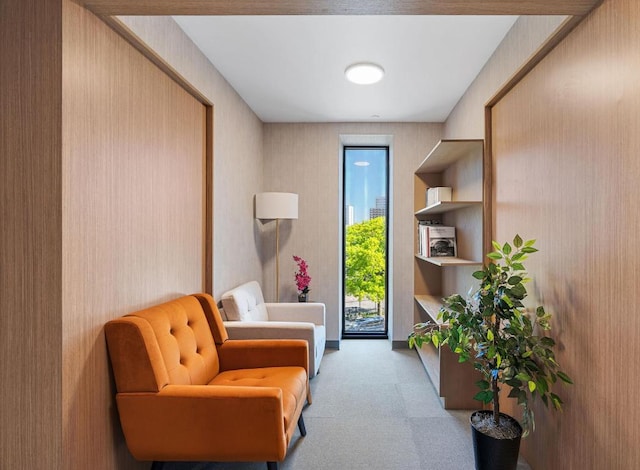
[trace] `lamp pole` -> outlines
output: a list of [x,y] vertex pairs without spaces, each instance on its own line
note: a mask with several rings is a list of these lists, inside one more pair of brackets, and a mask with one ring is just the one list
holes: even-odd
[[255,210],[257,219],[268,220],[276,220],[276,243],[275,262],[276,266],[275,293],[276,302],[279,302],[279,225],[280,219],[298,219],[298,195],[293,193],[266,192],[256,194],[255,201]]
[[276,281],[275,285],[276,293],[276,302],[279,302],[279,225],[280,219],[276,219]]

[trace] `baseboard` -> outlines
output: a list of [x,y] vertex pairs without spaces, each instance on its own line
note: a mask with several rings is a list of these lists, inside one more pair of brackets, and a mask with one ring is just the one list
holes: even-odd
[[338,340],[326,340],[325,344],[325,348],[328,349],[334,349],[339,350],[340,348],[340,341]]
[[409,349],[408,342],[407,340],[393,340],[392,343],[392,350],[403,349]]

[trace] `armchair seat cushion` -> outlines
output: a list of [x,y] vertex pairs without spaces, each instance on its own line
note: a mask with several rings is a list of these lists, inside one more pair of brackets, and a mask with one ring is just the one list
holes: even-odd
[[296,411],[300,409],[304,406],[304,400],[299,400],[299,397],[306,397],[307,378],[306,371],[300,367],[266,367],[263,368],[232,370],[219,373],[208,385],[215,385],[245,387],[274,387],[282,390],[282,396],[284,423],[285,429],[289,429],[291,421],[296,414]]

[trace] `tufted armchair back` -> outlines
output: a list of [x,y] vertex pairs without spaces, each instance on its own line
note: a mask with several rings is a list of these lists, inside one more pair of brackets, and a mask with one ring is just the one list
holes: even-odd
[[134,392],[157,392],[167,385],[207,385],[219,372],[220,366],[216,343],[221,344],[226,341],[227,336],[218,311],[212,298],[204,293],[191,296],[187,296],[131,314],[110,322],[105,326],[110,354],[115,374],[116,384],[119,393]]

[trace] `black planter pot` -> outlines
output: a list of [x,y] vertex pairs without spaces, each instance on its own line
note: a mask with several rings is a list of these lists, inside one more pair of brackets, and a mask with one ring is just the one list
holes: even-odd
[[473,422],[474,416],[481,415],[491,415],[494,413],[489,410],[481,410],[473,412],[470,419],[474,450],[476,470],[516,470],[517,466],[522,429],[519,423],[515,419],[508,415],[500,413],[501,418],[511,421],[519,430],[518,436],[512,439],[498,439],[485,434],[475,428]]

